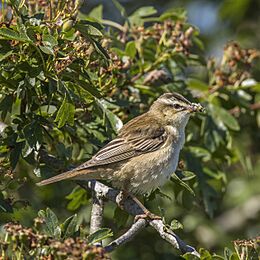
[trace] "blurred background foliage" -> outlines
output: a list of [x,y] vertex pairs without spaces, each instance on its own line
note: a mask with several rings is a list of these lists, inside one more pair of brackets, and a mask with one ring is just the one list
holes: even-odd
[[[81,249],[88,232],[91,196],[72,182],[67,181],[40,188],[35,185],[39,180],[59,173],[90,158],[96,151],[112,138],[124,123],[147,110],[152,101],[161,93],[176,91],[196,102],[202,102],[208,113],[192,118],[187,129],[186,144],[181,154],[181,160],[178,171],[165,186],[144,198],[145,205],[154,212],[161,215],[184,240],[198,248],[203,247],[222,256],[217,259],[256,259],[259,251],[260,182],[259,129],[260,124],[259,43],[259,2],[251,0],[231,1],[149,1],[149,7],[145,1],[19,1],[14,0],[2,3],[0,35],[0,91],[1,135],[0,144],[1,168],[0,218],[3,237],[1,248],[3,253],[8,246],[7,255],[14,248],[20,254],[39,254],[59,254],[55,251],[69,252],[74,241]],[[137,236],[133,241],[118,249],[112,256],[117,259],[178,259],[176,252],[154,232],[148,229]],[[110,204],[106,203],[104,227],[109,227],[116,237],[134,221]],[[10,224],[4,228],[5,223],[18,220],[23,226],[31,227],[30,232],[25,227]],[[201,250],[204,260],[213,258],[207,250]],[[108,239],[112,234],[110,230],[103,230],[102,237]],[[45,245],[45,251],[38,250],[36,245]],[[103,258],[103,252],[93,252]],[[65,243],[66,239],[76,239]],[[27,245],[23,240],[27,237]]]

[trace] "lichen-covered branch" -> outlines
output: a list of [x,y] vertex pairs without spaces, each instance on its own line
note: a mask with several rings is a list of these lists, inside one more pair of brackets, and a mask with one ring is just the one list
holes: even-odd
[[102,227],[103,216],[104,206],[104,202],[103,198],[94,192],[92,192],[92,206],[90,224],[90,234],[94,233],[95,232]]
[[[171,244],[174,248],[179,250],[183,253],[190,252],[195,255],[199,256],[199,253],[192,247],[188,245],[177,236],[173,231],[166,227],[166,226],[162,220],[150,220],[140,219],[132,225],[128,231],[118,238],[113,241],[107,246],[104,248],[108,251],[111,251],[120,245],[125,243],[129,241],[142,229],[147,225],[149,225],[155,229],[159,233],[162,238]],[[118,204],[117,197],[120,191],[116,190],[105,185],[97,181],[93,180],[86,183],[88,184],[81,184],[81,187],[88,189],[104,199],[110,200],[117,204]],[[129,197],[125,200],[123,206],[122,204],[118,205],[131,215],[135,216],[144,214],[143,210],[140,207],[136,202]]]

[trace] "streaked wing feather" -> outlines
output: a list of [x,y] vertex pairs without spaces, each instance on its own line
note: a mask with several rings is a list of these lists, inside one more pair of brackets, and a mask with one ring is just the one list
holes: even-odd
[[93,158],[77,168],[77,170],[81,170],[97,166],[105,165],[116,162],[122,161],[137,156],[141,154],[148,153],[156,150],[160,148],[165,142],[167,138],[166,131],[162,128],[156,130],[152,136],[150,132],[147,135],[143,134],[142,135],[135,133],[131,135],[125,135],[127,136],[122,135],[118,137],[110,142],[99,151]]

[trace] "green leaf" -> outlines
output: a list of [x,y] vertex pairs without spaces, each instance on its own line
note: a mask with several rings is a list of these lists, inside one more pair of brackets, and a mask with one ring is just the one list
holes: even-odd
[[157,13],[157,10],[152,6],[145,6],[147,7],[142,7],[136,10],[129,18],[130,23],[133,25],[135,25],[139,26],[143,25],[144,21],[142,18],[147,17],[153,15]]
[[208,84],[205,83],[197,79],[189,79],[188,82],[188,87],[192,89],[198,90],[203,92],[204,91],[208,91],[209,89],[209,88]]
[[71,125],[75,124],[74,123],[75,106],[69,101],[68,101],[66,97],[65,97],[63,101],[61,106],[58,111],[55,120],[55,122],[58,122],[58,128],[60,128],[64,126],[67,123]]
[[121,128],[123,125],[123,124],[120,118],[108,109],[107,108],[106,103],[103,101],[96,100],[96,103],[103,113],[105,119],[107,120],[109,124],[112,128],[114,132],[118,132]]
[[76,81],[80,87],[81,87],[93,96],[97,98],[101,98],[102,96],[98,89],[91,83],[86,81],[81,80],[77,80],[76,78]]
[[47,54],[54,55],[54,53],[53,49],[49,46],[39,46],[39,47],[43,52]]
[[208,251],[202,248],[199,251],[200,257],[197,256],[192,253],[190,253],[190,252],[183,255],[182,254],[182,258],[186,259],[187,260],[199,260],[197,259],[205,260],[224,260],[224,258],[218,255],[214,254],[212,254]]
[[[238,254],[234,252],[230,257],[230,260],[240,260],[241,259],[238,255]],[[250,258],[250,256],[246,259],[254,259],[252,255],[252,258]],[[256,257],[256,256],[255,255],[255,257]]]
[[37,121],[34,121],[30,123],[23,128],[24,137],[27,142],[30,145],[28,146],[35,148],[37,151],[39,148],[40,144],[42,141],[42,130],[41,126],[37,124]]
[[159,189],[161,188],[158,188],[156,189],[149,195],[148,200],[152,200],[155,199],[155,196],[160,196],[158,197],[164,198],[170,200],[172,200],[172,197],[171,197],[165,193],[164,193]]
[[135,56],[137,52],[136,48],[135,43],[134,41],[131,41],[126,44],[125,53],[126,55],[133,59]]
[[15,148],[12,148],[10,155],[10,162],[12,169],[16,169],[15,168],[21,155],[23,147],[24,147],[25,143],[26,142],[17,142],[14,147]]
[[102,20],[103,16],[103,5],[99,5],[95,7],[90,11],[91,12],[87,15],[89,16],[100,21]]
[[46,211],[42,210],[41,209],[38,213],[38,216],[44,220],[43,229],[43,230],[46,234],[55,238],[60,238],[61,234],[61,228],[60,230],[58,219],[54,212],[51,209],[47,208]]
[[237,121],[234,116],[231,115],[228,111],[221,107],[217,106],[210,105],[213,116],[213,119],[215,119],[217,124],[217,120],[219,120],[225,124],[226,126],[232,130],[236,131],[240,130],[240,127]]
[[173,174],[170,179],[171,181],[180,185],[186,189],[188,191],[194,196],[195,196],[195,194],[192,188],[178,177],[176,174]]
[[75,28],[81,32],[84,36],[103,36],[102,32],[100,31],[102,28],[100,24],[94,22],[86,21],[79,21],[75,26]]
[[226,125],[231,129],[236,131],[240,130],[240,127],[237,121],[234,116],[232,116],[229,112],[224,109],[221,109],[221,111],[219,115],[222,120],[225,124]]
[[19,1],[18,9],[20,9],[24,6],[25,2],[25,0],[20,0],[22,1]]
[[207,150],[201,147],[197,146],[190,146],[189,145],[188,150],[193,153],[196,157],[204,159],[202,160],[204,161],[208,161],[212,158],[211,153]]
[[0,198],[0,212],[7,213],[13,213],[13,209],[11,204],[4,199],[2,198]]
[[183,8],[172,8],[170,9],[165,12],[159,17],[159,21],[164,21],[168,19],[172,19],[174,21],[185,21],[187,18],[187,11]]
[[202,259],[197,256],[191,253],[187,253],[183,255],[182,254],[182,258],[186,260],[199,260]]
[[131,20],[134,17],[145,17],[153,15],[157,13],[157,10],[152,6],[146,6],[142,7],[136,10],[130,17]]
[[98,53],[100,53],[105,59],[109,60],[110,58],[110,57],[107,52],[101,45],[99,42],[93,39],[92,38],[94,45],[94,46]]
[[1,116],[2,120],[4,120],[8,112],[11,113],[12,109],[13,101],[14,103],[14,98],[12,94],[8,95],[4,96],[5,97],[1,100],[0,104],[0,108]]
[[47,34],[43,34],[42,41],[44,45],[52,48],[57,45],[58,45],[58,40],[57,42],[56,38],[51,35]]
[[125,9],[119,2],[120,1],[114,0],[112,0],[115,6],[120,12],[121,16],[127,18],[127,13]]
[[194,36],[193,39],[194,43],[197,45],[200,50],[204,51],[205,49],[204,42],[198,37]]
[[75,215],[72,216],[66,219],[61,225],[61,229],[63,234],[62,237],[65,238],[72,237],[78,229],[77,222],[78,222],[76,213]]
[[0,37],[1,35],[3,39],[10,40],[14,40],[24,42],[31,42],[31,40],[27,37],[26,37],[15,31],[11,29],[7,28],[0,28]]
[[183,176],[182,179],[184,181],[188,181],[193,179],[196,178],[196,174],[190,171],[182,171]]
[[112,233],[111,229],[106,228],[102,228],[98,230],[92,234],[91,233],[88,237],[88,241],[90,244],[94,244],[101,241],[105,239],[113,236],[113,231]]
[[172,220],[170,225],[170,229],[174,231],[174,230],[183,229],[183,227],[182,222],[181,224],[178,220],[174,219],[175,220]]
[[68,210],[74,211],[74,210],[78,209],[81,205],[85,205],[88,203],[90,196],[88,196],[88,194],[86,190],[81,188],[82,187],[76,186],[69,195],[66,196],[66,199],[70,200],[70,201],[67,206]]
[[8,52],[3,54],[1,52],[0,55],[0,63],[2,61],[8,57],[13,54],[13,50],[9,51]]

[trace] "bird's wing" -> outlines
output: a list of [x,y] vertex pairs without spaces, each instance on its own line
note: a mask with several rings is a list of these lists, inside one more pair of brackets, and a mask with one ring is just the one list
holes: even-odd
[[81,170],[97,166],[105,165],[116,162],[122,161],[137,156],[141,154],[152,152],[159,149],[163,146],[167,138],[167,133],[164,128],[158,125],[153,125],[153,127],[147,126],[141,130],[137,128],[132,131],[123,132],[115,139],[110,142],[105,146],[90,160],[76,168],[75,170]]
[[124,125],[119,134],[118,137],[113,140],[105,146],[95,155],[88,161],[79,166],[72,170],[58,175],[42,181],[37,184],[41,186],[59,181],[76,177],[82,174],[90,174],[95,172],[95,166],[102,166],[109,165],[113,163],[118,162],[135,157],[142,154],[151,152],[155,151],[159,149],[165,144],[168,137],[167,132],[163,126],[159,122],[157,118],[157,120],[151,117],[147,117],[147,113],[132,120],[125,125]]

